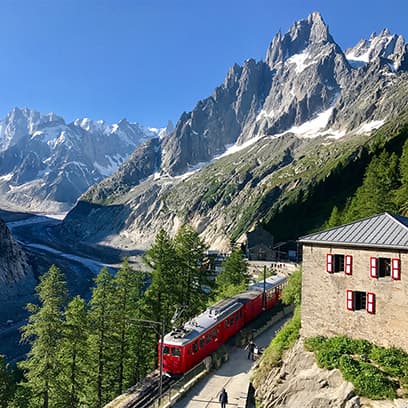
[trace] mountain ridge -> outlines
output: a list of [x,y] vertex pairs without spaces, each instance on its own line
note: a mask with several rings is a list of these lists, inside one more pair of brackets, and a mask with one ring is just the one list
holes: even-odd
[[53,113],[43,115],[34,110],[14,108],[0,124],[0,191],[2,195],[2,203],[39,211],[65,211],[73,206],[79,196],[93,184],[112,174],[129,156],[139,144],[151,138],[163,135],[166,131],[162,129],[149,130],[136,123],[131,123],[124,118],[115,124],[110,125],[101,120],[95,121],[88,118],[81,118],[66,124],[63,118]]
[[[161,226],[173,234],[182,223],[191,223],[212,246],[226,249],[231,241],[241,240],[244,233],[266,219],[270,222],[296,196],[300,199],[316,184],[316,180],[322,181],[338,168],[339,163],[358,160],[361,149],[375,137],[374,131],[395,118],[407,108],[407,76],[403,64],[391,67],[389,61],[404,61],[407,51],[406,44],[384,58],[379,54],[360,67],[352,67],[344,53],[331,36],[327,26],[319,13],[312,13],[308,18],[294,24],[285,35],[278,33],[271,42],[264,61],[246,60],[243,65],[234,64],[228,72],[223,83],[207,98],[198,102],[192,111],[181,115],[172,133],[157,142],[154,158],[155,166],[146,167],[143,149],[122,165],[120,171],[100,184],[96,184],[82,196],[78,205],[68,214],[61,229],[67,236],[71,233],[86,240],[97,241],[112,240],[118,245],[129,245],[146,249]],[[224,155],[230,146],[235,146],[239,153]],[[126,167],[141,169],[134,178]]]

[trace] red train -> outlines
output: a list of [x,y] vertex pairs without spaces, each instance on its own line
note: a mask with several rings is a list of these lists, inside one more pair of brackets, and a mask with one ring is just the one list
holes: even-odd
[[[163,346],[163,371],[175,375],[185,373],[209,355],[263,311],[263,298],[264,282],[258,282],[248,287],[246,291],[230,298],[219,302],[185,324],[169,333],[164,337]],[[270,309],[278,300],[283,286],[288,278],[284,276],[273,276],[266,279],[265,289],[266,295],[266,309]],[[159,342],[159,357],[161,354],[161,346]]]

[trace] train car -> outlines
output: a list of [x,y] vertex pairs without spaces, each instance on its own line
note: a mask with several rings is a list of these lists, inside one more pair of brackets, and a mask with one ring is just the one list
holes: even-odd
[[[173,375],[182,374],[191,369],[223,344],[232,336],[238,332],[249,322],[258,316],[263,310],[270,309],[277,301],[287,277],[282,276],[274,276],[267,279],[265,283],[257,283],[250,286],[246,291],[217,303],[189,321],[182,326],[175,329],[164,337],[163,346],[163,371]],[[159,357],[161,354],[161,345],[159,341]]]

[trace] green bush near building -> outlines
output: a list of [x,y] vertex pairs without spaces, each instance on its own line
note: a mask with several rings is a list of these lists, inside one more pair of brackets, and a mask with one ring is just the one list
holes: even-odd
[[337,336],[330,338],[318,336],[306,339],[304,343],[306,349],[315,353],[315,357],[318,365],[323,368],[330,369],[336,368],[340,370],[344,378],[352,383],[358,395],[367,397],[371,399],[393,399],[399,396],[406,396],[408,392],[408,354],[401,349],[380,347],[373,344],[366,340],[360,339],[352,339],[345,336]]

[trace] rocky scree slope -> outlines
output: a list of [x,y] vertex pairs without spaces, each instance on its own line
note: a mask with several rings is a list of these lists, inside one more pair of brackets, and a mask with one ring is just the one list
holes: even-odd
[[35,281],[32,268],[26,255],[12,237],[4,221],[0,219],[0,297],[1,301],[0,316],[0,323],[4,323],[8,319],[16,320],[22,314],[24,306],[31,299],[34,292]]
[[[366,144],[381,137],[385,140],[396,133],[381,132],[381,136],[375,136],[372,131],[387,123],[398,123],[408,106],[408,76],[404,69],[407,52],[407,43],[395,45],[392,53],[381,54],[378,50],[365,64],[356,68],[352,66],[339,46],[335,43],[319,13],[313,13],[306,19],[296,23],[285,35],[278,33],[271,43],[264,61],[247,60],[242,66],[234,65],[229,71],[223,84],[208,98],[199,102],[192,112],[182,114],[173,132],[165,138],[144,145],[112,176],[89,190],[65,219],[61,233],[87,241],[105,241],[142,248],[149,246],[161,226],[172,233],[183,223],[192,223],[212,247],[227,248],[231,239],[236,241],[257,222],[273,222],[274,216],[283,211],[290,201],[305,202],[316,187],[336,177],[341,183],[341,173],[347,168],[350,176],[343,185],[345,195],[361,181],[363,170],[359,164],[366,153]],[[377,37],[376,43],[389,44]]]
[[129,156],[140,143],[152,137],[157,137],[160,130],[151,131],[142,127],[136,123],[130,123],[124,119],[116,124],[109,125],[102,121],[95,121],[85,118],[66,124],[64,119],[52,113],[43,115],[33,110],[14,108],[0,123],[0,190],[2,203],[25,209],[41,211],[55,211],[66,210],[72,207],[79,196],[93,184],[112,174]]

